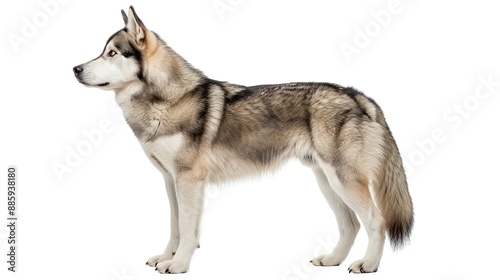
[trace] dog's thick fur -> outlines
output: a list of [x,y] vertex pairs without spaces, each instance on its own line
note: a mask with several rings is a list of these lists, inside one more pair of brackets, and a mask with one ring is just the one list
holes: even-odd
[[99,58],[73,68],[76,78],[85,85],[114,91],[128,123],[140,142],[147,156],[163,175],[169,197],[171,217],[171,233],[170,240],[163,254],[150,258],[147,263],[162,273],[181,273],[187,271],[194,250],[199,246],[198,233],[205,183],[218,183],[275,169],[288,158],[296,157],[313,170],[323,194],[336,215],[340,234],[339,242],[331,254],[316,257],[311,261],[314,265],[336,266],[345,260],[360,227],[358,215],[368,233],[369,243],[364,258],[349,265],[349,272],[376,272],[382,255],[386,231],[394,248],[403,246],[409,238],[413,222],[413,209],[399,152],[381,110],[374,101],[353,88],[326,83],[296,83],[247,87],[209,79],[173,51],[154,33],[145,27],[131,6],[128,15],[121,11],[126,27],[111,36]]

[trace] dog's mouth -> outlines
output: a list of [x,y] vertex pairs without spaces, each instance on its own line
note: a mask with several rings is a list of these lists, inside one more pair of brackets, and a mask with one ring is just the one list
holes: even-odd
[[84,71],[84,67],[82,66],[77,66],[73,68],[73,72],[76,78],[80,83],[90,87],[105,87],[109,85],[111,83],[107,82],[95,84],[91,84],[87,82],[86,81],[85,77],[87,76],[88,77],[95,78],[95,75],[91,73],[86,75],[82,75],[82,74]]
[[109,85],[111,83],[107,82],[93,85],[86,82],[81,79],[80,80],[77,76],[77,80],[81,83],[87,86],[92,87],[104,87]]

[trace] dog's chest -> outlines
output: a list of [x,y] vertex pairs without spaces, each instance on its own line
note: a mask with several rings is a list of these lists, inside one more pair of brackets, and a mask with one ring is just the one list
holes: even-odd
[[180,132],[175,134],[166,136],[161,136],[152,141],[139,140],[145,152],[148,157],[157,168],[162,172],[167,172],[171,175],[175,177],[177,171],[176,164],[179,153],[184,143],[184,137]]
[[133,95],[129,96],[123,94],[116,99],[123,111],[124,117],[132,130],[141,143],[144,142],[155,142],[156,139],[165,136],[171,136],[179,132],[183,119],[176,118],[176,110],[172,110],[166,102],[151,100],[145,97]]

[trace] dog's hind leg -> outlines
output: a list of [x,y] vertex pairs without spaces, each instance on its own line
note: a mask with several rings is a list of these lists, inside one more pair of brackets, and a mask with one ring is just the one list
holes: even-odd
[[311,260],[312,263],[317,266],[336,266],[342,263],[346,258],[353,244],[360,227],[360,225],[355,214],[335,192],[333,188],[330,185],[327,178],[322,170],[318,167],[313,167],[313,171],[316,177],[317,182],[323,194],[331,208],[335,214],[338,226],[339,234],[339,239],[337,244],[330,255],[329,254],[318,256]]
[[353,263],[348,267],[349,272],[362,273],[376,272],[378,268],[382,255],[385,238],[385,232],[384,219],[373,202],[370,192],[367,178],[359,174],[358,170],[351,170],[344,168],[343,172],[339,172],[331,165],[320,161],[320,165],[327,178],[330,185],[346,205],[350,207],[360,218],[368,235],[369,243],[364,258]]

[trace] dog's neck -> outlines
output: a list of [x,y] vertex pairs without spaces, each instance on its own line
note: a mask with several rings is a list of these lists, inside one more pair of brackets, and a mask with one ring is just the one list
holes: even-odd
[[187,93],[193,90],[207,79],[202,72],[193,67],[152,32],[151,37],[155,36],[153,47],[147,46],[144,61],[146,61],[142,66],[142,80],[132,82],[119,89],[115,90],[117,102],[121,105],[133,96],[138,94],[143,95],[154,95],[171,103],[175,103]]
[[157,50],[147,59],[148,63],[144,67],[144,77],[146,77],[146,83],[156,90],[160,96],[168,100],[181,98],[184,93],[189,92],[198,86],[199,83],[203,81],[204,75],[198,70],[194,68],[173,50],[164,44],[159,44]]

